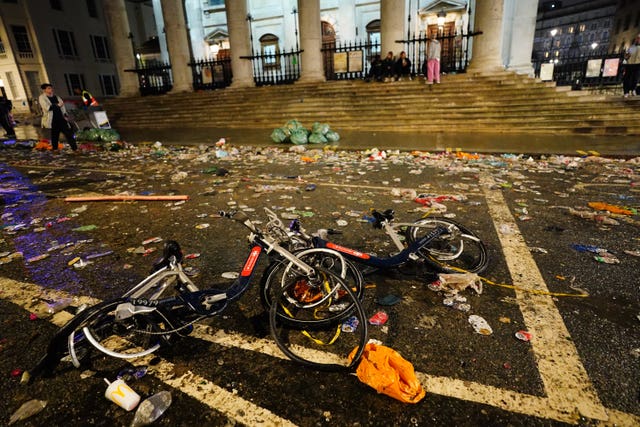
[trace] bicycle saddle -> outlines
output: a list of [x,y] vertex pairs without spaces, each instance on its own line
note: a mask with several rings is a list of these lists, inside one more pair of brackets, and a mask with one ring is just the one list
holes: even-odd
[[390,221],[394,219],[394,210],[390,209],[388,209],[381,213],[375,210],[372,211],[372,214],[375,220],[373,224],[374,228],[382,228],[382,222],[385,221]]
[[171,240],[167,240],[164,245],[162,258],[161,258],[154,263],[152,268],[152,272],[157,271],[169,265],[171,257],[174,257],[177,263],[181,263],[183,256],[180,245],[177,241]]

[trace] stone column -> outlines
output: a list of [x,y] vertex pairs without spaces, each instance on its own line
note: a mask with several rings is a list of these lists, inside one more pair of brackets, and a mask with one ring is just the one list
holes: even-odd
[[202,0],[185,0],[185,9],[192,53],[193,59],[205,59],[208,54],[206,43],[204,41],[204,34],[202,16]]
[[130,29],[124,0],[103,1],[105,18],[110,36],[111,47],[120,85],[119,95],[123,97],[132,96],[139,94],[139,87],[138,78],[136,74],[132,72],[125,72],[126,69],[134,69],[136,64],[132,42],[130,38]]
[[511,26],[507,30],[505,34],[505,39],[510,41],[509,51],[507,52],[506,59],[507,69],[515,72],[519,74],[526,74],[533,77],[534,71],[533,66],[531,61],[535,32],[537,14],[538,0],[507,0],[511,5],[512,15]]
[[483,33],[473,37],[473,51],[469,71],[480,72],[493,72],[504,69],[502,57],[503,27],[504,0],[478,0],[476,4],[474,29]]
[[381,56],[383,59],[390,50],[397,57],[404,48],[403,43],[397,43],[396,40],[402,40],[406,37],[405,26],[405,0],[380,0],[381,12],[380,10],[381,22]]
[[188,65],[191,58],[189,45],[183,4],[183,0],[161,0],[162,10],[164,21],[164,31],[166,36],[172,74],[173,86],[171,93],[192,91],[192,74],[191,69]]
[[254,85],[252,66],[251,60],[239,58],[242,56],[250,56],[251,52],[249,23],[247,20],[247,9],[246,0],[225,1],[226,7],[227,24],[230,44],[231,64],[231,68],[233,76],[231,87],[249,87]]
[[319,0],[298,0],[300,40],[300,47],[304,51],[301,55],[301,71],[300,82],[316,82],[325,80],[322,54],[322,40],[320,10],[320,4]]

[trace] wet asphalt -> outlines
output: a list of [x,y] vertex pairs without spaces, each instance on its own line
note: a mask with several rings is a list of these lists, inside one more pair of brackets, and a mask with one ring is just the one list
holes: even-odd
[[[95,145],[84,145],[77,156],[10,148],[0,150],[3,218],[2,252],[21,251],[25,257],[3,264],[0,276],[71,294],[102,299],[115,298],[146,275],[157,251],[144,256],[133,251],[153,236],[180,241],[186,252],[201,255],[189,261],[199,284],[225,287],[222,272],[237,271],[246,254],[246,229],[214,217],[219,209],[239,208],[259,218],[263,207],[300,214],[306,229],[337,228],[337,217],[349,223],[336,238],[342,245],[384,253],[391,251],[387,238],[360,219],[371,208],[393,208],[401,221],[418,219],[426,212],[413,200],[401,198],[393,189],[412,189],[418,193],[463,195],[465,200],[444,202],[445,214],[476,232],[487,245],[491,259],[483,294],[464,291],[472,310],[466,313],[443,305],[443,295],[428,288],[434,277],[405,268],[371,274],[364,303],[368,314],[384,308],[389,314],[388,328],[371,327],[370,336],[399,351],[427,379],[479,390],[473,397],[452,388],[426,387],[427,397],[416,405],[405,404],[375,392],[350,375],[314,371],[262,353],[188,337],[159,355],[173,364],[175,378],[188,371],[294,425],[532,425],[589,424],[597,422],[578,411],[572,414],[535,409],[536,401],[555,394],[540,363],[550,354],[514,337],[514,333],[527,328],[526,313],[512,288],[494,285],[515,283],[502,239],[508,230],[492,216],[486,191],[500,192],[550,293],[574,295],[587,292],[590,297],[550,296],[569,334],[564,338],[575,346],[577,357],[603,407],[618,414],[621,425],[637,420],[640,377],[638,314],[638,214],[614,216],[617,226],[572,215],[569,208],[590,212],[588,202],[599,201],[637,209],[640,178],[633,140],[615,146],[594,140],[577,144],[560,155],[533,145],[476,156],[466,151],[464,138],[433,148],[412,143],[406,150],[431,151],[412,154],[382,142],[360,149],[346,137],[337,149],[307,146],[303,152],[290,151],[290,146],[253,145],[253,139],[227,130],[184,145],[153,145],[155,135],[121,151],[96,150]],[[29,386],[19,385],[19,371],[34,365],[55,328],[45,319],[29,320],[29,315],[46,295],[18,304],[0,294],[2,315],[1,349],[2,389],[8,391],[0,415],[4,423],[21,403],[32,398],[48,400],[47,407],[22,425],[129,425],[133,416],[105,400],[103,376],[114,377],[129,364],[107,359],[83,380],[81,372],[64,365],[53,378],[39,379]],[[130,383],[143,396],[168,388],[175,401],[157,425],[221,425],[252,424],[245,413],[213,408],[182,385],[168,385],[151,373]],[[223,316],[206,322],[214,328],[253,337],[265,337],[257,290],[253,288]],[[188,202],[68,203],[63,197],[84,194],[122,194],[188,194]],[[592,253],[575,250],[574,244],[605,249],[620,261],[614,265],[598,262]],[[467,322],[470,313],[484,317],[494,330],[490,337],[476,334]],[[99,254],[81,271],[66,266],[70,258]],[[25,262],[59,243],[73,244],[41,261]],[[491,394],[523,395],[521,403],[496,403]],[[381,307],[375,300],[392,294],[402,298],[395,306]],[[217,153],[213,142],[224,136],[229,142]],[[602,157],[587,155],[589,149],[610,154]],[[369,148],[386,149],[386,158]],[[309,183],[317,185],[313,191],[305,191]]]

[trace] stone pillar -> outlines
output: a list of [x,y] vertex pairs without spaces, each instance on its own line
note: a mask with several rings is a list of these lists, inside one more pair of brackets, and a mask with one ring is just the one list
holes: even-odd
[[475,23],[474,27],[475,31],[480,31],[483,33],[473,37],[473,51],[469,71],[478,72],[493,72],[505,69],[502,58],[503,26],[504,0],[481,0],[476,1],[475,12]]
[[533,48],[534,39],[537,14],[538,0],[507,0],[509,4],[512,14],[511,25],[506,29],[505,36],[505,40],[510,40],[509,50],[506,53],[505,63],[508,70],[521,74],[534,75],[534,71],[531,59]]
[[185,9],[190,40],[191,49],[193,58],[198,59],[205,59],[208,55],[208,50],[205,42],[204,41],[204,36],[202,12],[202,0],[185,0]]
[[300,48],[304,51],[301,55],[301,75],[299,81],[302,82],[325,81],[322,53],[322,40],[320,10],[320,0],[298,0],[300,40]]
[[124,0],[103,1],[105,18],[110,36],[111,46],[112,51],[120,85],[119,95],[125,97],[139,94],[139,87],[138,78],[136,74],[132,72],[125,72],[126,69],[135,69],[136,62],[130,34],[131,34]]
[[183,0],[161,0],[162,10],[164,21],[164,31],[166,36],[171,68],[173,83],[173,87],[171,93],[192,91],[192,74],[191,69],[188,65],[191,59],[183,4]]
[[396,58],[399,54],[404,48],[404,44],[395,42],[396,40],[402,40],[406,37],[405,26],[405,0],[380,0],[381,32],[381,56],[383,59],[390,50]]
[[252,66],[251,60],[239,58],[242,56],[250,56],[251,52],[249,24],[247,20],[247,9],[246,0],[225,1],[226,7],[227,24],[230,44],[231,64],[231,68],[233,76],[231,87],[249,87],[254,85]]

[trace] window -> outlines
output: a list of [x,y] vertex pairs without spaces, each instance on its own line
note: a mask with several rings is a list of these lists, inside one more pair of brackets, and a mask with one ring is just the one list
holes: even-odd
[[95,36],[91,35],[90,39],[93,51],[94,58],[99,62],[110,62],[111,58],[107,38],[103,36]]
[[61,11],[63,10],[62,7],[61,0],[50,0],[50,5],[52,9]]
[[99,75],[99,78],[102,94],[106,96],[113,96],[118,95],[116,85],[116,79],[114,75]]
[[98,18],[98,13],[97,8],[95,2],[95,0],[86,0],[87,9],[89,17],[96,18]]
[[85,82],[83,74],[70,74],[64,73],[68,94],[70,96],[74,95],[76,89],[82,91],[85,87]]
[[225,3],[224,0],[208,0],[208,6],[215,6],[224,7]]
[[586,28],[586,25],[584,24],[580,24],[579,26],[579,30],[580,32],[584,32]]
[[75,38],[72,32],[62,30],[58,30],[54,29],[53,31],[54,39],[56,43],[57,51],[61,58],[77,58],[78,54],[75,41]]
[[0,57],[2,57],[6,56],[6,52],[5,49],[4,44],[1,38],[0,39]]
[[262,61],[265,68],[279,67],[280,63],[278,37],[272,34],[266,34],[259,38],[261,46],[261,53],[263,56]]
[[572,25],[571,27],[568,28],[568,32],[569,34],[573,34],[575,29]]
[[33,52],[31,47],[29,38],[27,30],[25,26],[17,25],[12,25],[11,27],[19,57],[22,58],[33,58]]

